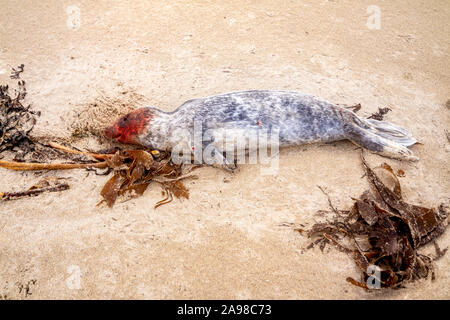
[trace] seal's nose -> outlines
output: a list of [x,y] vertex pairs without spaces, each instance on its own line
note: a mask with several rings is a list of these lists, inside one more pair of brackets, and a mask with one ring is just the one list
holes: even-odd
[[114,139],[118,137],[119,137],[120,134],[118,132],[115,128],[116,127],[113,126],[106,128],[104,132],[105,136],[109,138]]

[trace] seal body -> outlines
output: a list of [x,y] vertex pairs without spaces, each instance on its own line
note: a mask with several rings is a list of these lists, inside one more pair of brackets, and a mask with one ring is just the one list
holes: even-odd
[[245,136],[246,148],[263,133],[277,132],[280,147],[320,142],[328,142],[347,139],[358,145],[375,153],[394,158],[410,160],[418,160],[407,147],[417,142],[408,131],[392,123],[361,118],[351,111],[309,95],[297,92],[255,90],[249,91],[235,92],[187,101],[171,113],[150,107],[140,108],[121,118],[105,131],[106,135],[125,143],[133,143],[160,150],[171,150],[178,145],[194,150],[195,133],[200,129],[203,149],[207,144],[213,145],[218,154],[236,146],[229,142]]

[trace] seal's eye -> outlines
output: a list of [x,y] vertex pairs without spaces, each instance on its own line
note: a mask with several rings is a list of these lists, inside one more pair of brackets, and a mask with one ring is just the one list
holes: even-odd
[[126,127],[128,124],[128,118],[126,115],[125,117],[121,118],[119,122],[119,126],[122,127]]

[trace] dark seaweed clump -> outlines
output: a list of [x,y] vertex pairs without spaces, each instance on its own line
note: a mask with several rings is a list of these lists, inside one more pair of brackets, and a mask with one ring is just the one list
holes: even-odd
[[[331,244],[349,255],[361,271],[361,281],[348,277],[346,281],[366,289],[398,288],[407,282],[428,277],[431,273],[431,279],[435,278],[433,266],[433,261],[443,256],[448,249],[441,250],[435,241],[445,230],[447,226],[448,208],[442,204],[436,208],[428,208],[410,204],[403,200],[400,184],[392,168],[384,163],[380,169],[389,178],[393,188],[387,186],[383,181],[367,164],[363,158],[363,163],[371,188],[363,193],[354,203],[353,207],[348,211],[339,211],[330,204],[333,211],[334,221],[315,224],[311,229],[306,231],[307,236],[314,239],[307,248],[311,248],[317,245],[323,250],[326,244]],[[436,256],[432,258],[419,252],[418,249],[431,242],[435,242]],[[397,176],[404,176],[404,172],[399,170]],[[298,229],[301,233],[305,230]]]
[[74,161],[84,161],[84,158],[76,155],[68,155],[46,145],[42,139],[34,139],[31,135],[33,129],[41,112],[32,110],[31,105],[24,102],[27,95],[26,84],[24,80],[20,79],[21,75],[24,71],[24,65],[22,64],[15,69],[13,67],[10,77],[12,79],[19,79],[16,88],[12,89],[6,84],[0,85],[0,159],[5,157],[5,152],[10,151],[14,161],[21,162],[41,162],[61,158]]
[[[40,115],[39,112],[35,112],[30,109],[30,105],[24,105],[24,100],[27,93],[24,80],[19,80],[17,83],[17,88],[11,93],[8,85],[0,85],[0,153],[6,150],[20,149],[28,151],[32,148],[33,142],[29,139],[29,134],[32,130],[36,122],[36,117]],[[19,73],[17,73],[11,77],[15,78],[19,78]]]

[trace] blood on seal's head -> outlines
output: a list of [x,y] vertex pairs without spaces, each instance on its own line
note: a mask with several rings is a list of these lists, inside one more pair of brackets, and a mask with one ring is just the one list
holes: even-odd
[[139,144],[138,136],[144,132],[149,124],[150,120],[153,118],[153,114],[150,109],[146,108],[139,108],[125,115],[120,118],[111,126],[105,129],[105,136],[109,138],[114,139],[122,143],[135,144]]

